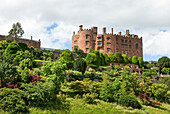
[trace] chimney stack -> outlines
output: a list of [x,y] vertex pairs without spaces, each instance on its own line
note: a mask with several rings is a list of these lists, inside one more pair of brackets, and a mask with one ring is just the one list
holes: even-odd
[[106,34],[106,27],[103,27],[103,34]]
[[121,32],[119,32],[118,35],[121,36]]
[[73,31],[73,35],[75,35],[75,31]]
[[32,41],[32,37],[31,35],[31,39]]
[[111,32],[113,36],[113,28],[111,28]]
[[80,31],[82,31],[83,27],[83,25],[80,25],[79,28]]
[[129,29],[126,30],[126,35],[129,35]]

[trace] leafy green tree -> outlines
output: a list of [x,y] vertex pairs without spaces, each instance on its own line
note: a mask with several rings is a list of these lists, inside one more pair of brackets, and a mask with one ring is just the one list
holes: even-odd
[[83,50],[79,48],[77,47],[79,46],[74,46],[73,51],[74,54],[75,52],[78,56],[79,57],[84,58],[85,56],[85,54]]
[[164,68],[160,71],[165,74],[170,74],[170,68]]
[[74,65],[73,63],[74,69],[75,70],[82,72],[82,74],[84,74],[86,70],[87,65],[85,60],[81,58],[77,58],[79,59],[75,60]]
[[132,63],[134,64],[138,64],[138,61],[136,56],[133,56],[132,59]]
[[105,58],[102,52],[101,54],[100,52],[101,64],[103,67],[105,64]]
[[52,74],[51,68],[53,64],[51,61],[46,62],[45,60],[43,63],[43,67],[42,65],[41,70],[44,75],[44,76],[48,76]]
[[128,58],[129,63],[132,63],[132,59],[133,58],[129,57]]
[[27,49],[26,51],[22,52],[24,51],[17,51],[16,55],[15,56],[14,61],[20,62],[21,61],[25,59],[29,59],[28,58],[32,60],[33,62],[33,56]]
[[8,33],[10,34],[6,36],[7,41],[11,40],[9,41],[19,42],[17,41],[18,39],[18,38],[22,37],[23,33],[24,35],[24,30],[22,28],[20,23],[18,22],[15,24],[13,24],[12,28]]
[[138,58],[139,66],[141,69],[144,65],[143,58],[141,57]]
[[7,41],[6,40],[2,40],[1,42],[0,40],[0,49],[6,49],[8,45]]
[[117,65],[113,68],[116,69],[118,72],[120,70],[120,66],[118,65]]
[[116,52],[115,55],[118,63],[123,63],[124,61],[122,56],[120,52]]
[[129,63],[128,58],[126,54],[123,54],[122,56],[124,60],[124,63]]
[[15,42],[11,42],[5,50],[6,51],[2,54],[7,55],[5,54],[13,55],[17,53],[17,51],[21,50],[20,49],[20,46],[16,43]]
[[50,80],[54,83],[55,87],[55,92],[58,93],[59,92],[61,87],[61,83],[63,83],[65,78],[66,74],[65,70],[67,69],[67,65],[65,63],[63,59],[62,59],[55,61],[52,66],[51,68],[52,74],[53,75],[49,75],[48,78]]
[[152,64],[149,64],[149,63],[145,66],[147,66],[147,68],[151,69],[152,68],[156,65]]
[[3,55],[1,56],[0,57],[0,74],[1,86],[4,87],[6,86],[9,81],[10,83],[10,79],[13,79],[13,82],[16,82],[18,78],[18,73],[16,68],[13,63],[13,57],[9,56],[5,56]]
[[74,59],[72,52],[68,49],[67,49],[65,50],[64,50],[60,56],[59,60],[60,59],[63,59],[67,66],[67,68],[72,68],[73,67]]
[[121,87],[121,83],[116,77],[112,85],[113,93],[114,99],[117,100],[118,98],[120,93],[119,92]]
[[23,60],[19,62],[19,66],[22,70],[26,67],[30,69],[34,68],[33,67],[33,61],[29,58],[25,59],[23,59]]
[[100,56],[100,52],[97,50],[93,50],[92,53],[96,54],[96,57],[98,66],[101,66],[102,64],[102,58]]
[[106,53],[103,54],[103,55],[105,58],[105,63],[106,65],[110,63],[110,59]]
[[111,62],[117,62],[117,58],[116,57],[113,53],[109,53],[109,56],[108,56]]
[[17,44],[21,47],[20,48],[22,51],[29,50],[29,48],[27,44],[25,43],[19,43]]
[[88,53],[86,57],[86,61],[88,66],[95,68],[98,68],[99,66],[99,64],[97,62],[97,57],[95,53]]
[[170,68],[170,59],[167,57],[162,57],[160,58],[159,59],[157,65],[164,68],[164,67],[169,68]]

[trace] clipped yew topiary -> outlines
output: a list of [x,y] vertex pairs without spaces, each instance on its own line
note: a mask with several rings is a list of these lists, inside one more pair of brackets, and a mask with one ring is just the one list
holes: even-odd
[[118,100],[118,104],[122,106],[130,107],[140,109],[142,108],[142,106],[135,97],[128,95],[122,95],[124,96],[120,96],[120,98]]

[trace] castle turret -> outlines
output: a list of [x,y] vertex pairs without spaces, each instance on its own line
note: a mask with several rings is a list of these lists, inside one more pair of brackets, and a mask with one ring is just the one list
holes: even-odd
[[111,33],[113,36],[113,28],[111,28]]
[[126,30],[126,35],[129,35],[129,29]]
[[84,30],[83,29],[83,25],[80,25],[79,28],[80,31]]

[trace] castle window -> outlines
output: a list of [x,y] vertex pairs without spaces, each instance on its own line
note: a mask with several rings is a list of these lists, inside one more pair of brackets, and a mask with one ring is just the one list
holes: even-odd
[[107,48],[107,52],[109,53],[110,52],[110,48]]
[[108,37],[107,40],[108,41],[111,39]]
[[90,38],[89,37],[89,35],[86,35],[86,39]]
[[125,43],[127,43],[127,40],[125,40]]
[[131,45],[129,45],[129,48],[131,48]]
[[124,54],[124,51],[122,51],[122,54]]
[[129,40],[129,44],[131,44],[131,40]]
[[100,37],[98,37],[98,40],[103,39]]
[[96,49],[99,51],[100,51],[100,48]]
[[77,44],[77,41],[74,41],[74,44]]
[[121,47],[124,48],[124,45],[122,43]]
[[126,56],[127,54],[127,49],[125,52]]
[[86,53],[90,52],[89,51],[89,48],[86,48]]
[[136,49],[138,49],[138,44],[136,44]]
[[111,43],[107,43],[107,46],[111,45],[109,44]]
[[90,45],[89,44],[89,41],[86,41],[86,46]]
[[98,45],[102,45],[102,41],[98,41]]
[[124,43],[124,40],[122,38],[121,42]]
[[125,48],[127,48],[127,45],[125,45]]

